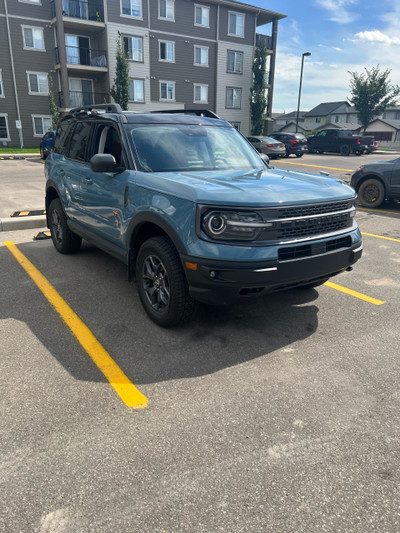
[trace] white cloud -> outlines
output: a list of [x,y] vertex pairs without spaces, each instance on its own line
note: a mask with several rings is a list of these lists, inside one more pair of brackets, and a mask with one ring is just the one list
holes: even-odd
[[366,31],[360,32],[355,35],[356,39],[360,41],[364,41],[376,43],[381,43],[399,45],[400,43],[400,38],[396,37],[391,37],[383,33],[379,30],[375,30],[371,31]]
[[358,18],[358,14],[350,11],[349,8],[354,5],[358,3],[358,0],[316,0],[316,4],[320,7],[328,11],[329,16],[329,20],[339,24],[348,24],[352,22]]

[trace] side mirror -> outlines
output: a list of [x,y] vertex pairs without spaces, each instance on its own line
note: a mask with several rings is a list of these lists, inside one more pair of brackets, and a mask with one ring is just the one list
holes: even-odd
[[92,171],[97,172],[105,172],[103,173],[112,172],[116,172],[117,167],[115,157],[111,154],[95,154],[90,160],[90,167]]

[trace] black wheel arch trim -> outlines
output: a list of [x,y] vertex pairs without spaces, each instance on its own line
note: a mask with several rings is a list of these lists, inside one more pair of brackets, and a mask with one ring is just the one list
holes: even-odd
[[139,230],[142,225],[146,223],[151,223],[160,227],[172,241],[179,254],[185,254],[187,251],[183,243],[173,226],[166,221],[163,217],[155,213],[147,212],[141,212],[133,217],[129,224],[127,232],[127,243],[131,242],[132,238]]
[[62,197],[58,188],[56,184],[53,180],[49,179],[46,183],[46,194],[45,199],[46,219],[47,227],[49,227],[49,219],[48,221],[50,203],[51,203],[48,199],[48,193],[49,189],[53,189],[56,191],[57,195],[60,200],[62,208],[65,215],[65,211],[63,203],[61,199]]

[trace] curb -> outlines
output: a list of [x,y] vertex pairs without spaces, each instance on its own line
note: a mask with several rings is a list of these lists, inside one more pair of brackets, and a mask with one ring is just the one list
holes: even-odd
[[46,218],[45,214],[40,216],[27,216],[19,218],[0,218],[0,231],[11,231],[27,229],[36,228],[46,228]]
[[40,154],[38,153],[28,153],[20,154],[14,153],[16,154],[3,154],[5,155],[0,154],[0,161],[3,160],[21,160],[29,158],[29,159],[33,158],[37,158],[40,159]]

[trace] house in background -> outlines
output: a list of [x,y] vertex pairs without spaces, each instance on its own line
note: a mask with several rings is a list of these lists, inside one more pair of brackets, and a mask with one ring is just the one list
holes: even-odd
[[351,123],[358,123],[357,110],[346,101],[339,101],[337,102],[325,102],[318,105],[308,112],[303,115],[306,122],[315,124],[314,125],[313,129],[319,128],[322,125],[326,125],[330,123],[335,124],[339,124],[341,125]]
[[[375,140],[378,141],[380,147],[389,148],[400,148],[400,119],[396,120],[392,119],[377,118],[369,124],[365,130],[365,134],[374,136]],[[390,110],[400,115],[400,109],[396,107],[396,110]],[[363,132],[364,131],[361,127],[359,131]]]
[[[208,108],[230,122],[245,135],[250,134],[250,88],[252,84],[252,65],[256,44],[265,42],[267,49],[267,104],[266,117],[272,129],[272,107],[278,27],[278,23],[285,15],[233,0],[50,0],[9,0],[0,3],[0,32],[4,37],[0,65],[0,141],[11,146],[37,146],[41,137],[51,126],[49,103],[49,75],[53,80],[53,87],[61,112],[74,107],[111,102],[110,89],[114,82],[116,67],[116,52],[118,40],[129,57],[129,109],[139,112],[160,109]],[[256,32],[259,26],[263,26],[263,34]]]

